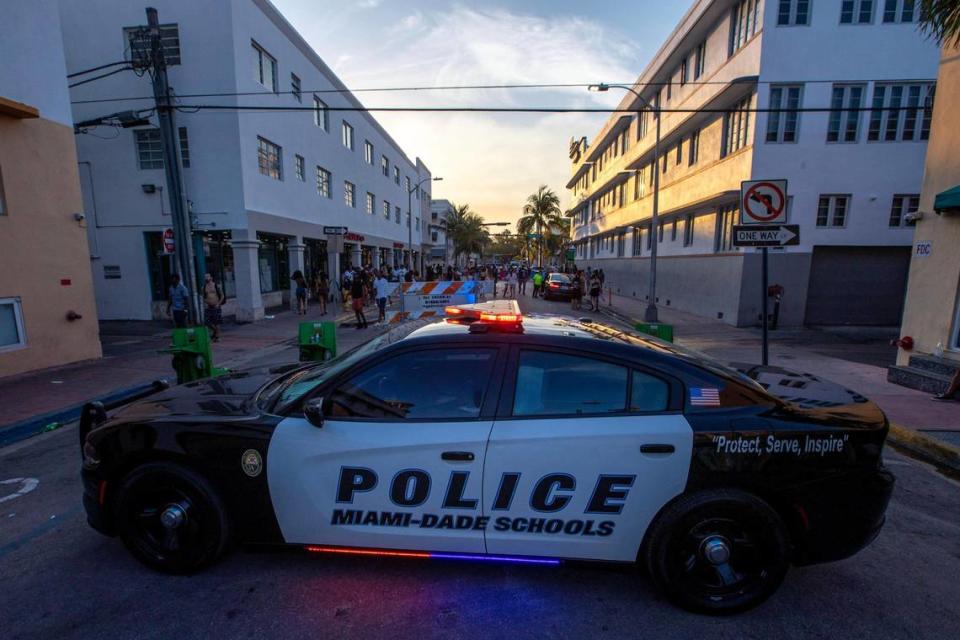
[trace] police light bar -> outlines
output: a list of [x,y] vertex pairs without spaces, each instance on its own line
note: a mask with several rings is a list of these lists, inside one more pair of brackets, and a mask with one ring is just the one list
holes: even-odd
[[489,302],[451,306],[445,307],[445,314],[459,320],[509,324],[522,324],[522,316],[517,300],[495,300]]

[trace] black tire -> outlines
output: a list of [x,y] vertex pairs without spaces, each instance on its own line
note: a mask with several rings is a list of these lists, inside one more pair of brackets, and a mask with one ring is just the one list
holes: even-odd
[[[723,489],[700,492],[683,496],[660,513],[650,528],[641,557],[655,586],[677,605],[692,611],[719,615],[737,613],[758,605],[774,593],[783,580],[789,566],[790,544],[787,530],[781,518],[767,503],[753,495],[739,490]],[[712,560],[708,558],[708,551],[714,551]]]
[[[124,478],[116,495],[115,514],[118,533],[133,556],[146,565],[161,572],[175,574],[190,574],[214,562],[223,554],[229,541],[230,529],[225,506],[208,480],[184,466],[166,462],[155,462],[137,467]],[[165,511],[178,517],[171,518],[177,523],[166,527],[161,519]]]

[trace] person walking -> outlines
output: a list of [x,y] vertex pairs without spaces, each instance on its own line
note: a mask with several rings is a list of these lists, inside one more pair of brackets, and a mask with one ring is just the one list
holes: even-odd
[[300,270],[296,270],[291,276],[291,280],[296,284],[295,292],[297,307],[297,311],[298,315],[305,315],[307,307],[307,284],[302,272]]
[[222,306],[225,301],[225,297],[219,285],[214,280],[212,274],[208,273],[205,276],[205,280],[203,288],[204,314],[204,324],[211,330],[211,338],[213,342],[219,342],[220,336],[220,326],[222,323]]
[[599,274],[600,273],[594,272],[590,280],[589,290],[591,301],[591,311],[598,312],[599,310],[599,298],[602,286]]
[[384,278],[382,273],[376,271],[373,286],[375,293],[376,302],[378,307],[378,322],[385,322],[385,312],[388,299],[388,295],[387,291],[388,285],[388,281]]
[[933,399],[940,401],[956,400],[960,401],[960,368],[954,374],[948,384],[948,388],[942,393],[933,396]]
[[582,300],[584,284],[583,281],[583,276],[582,272],[575,272],[572,277],[573,293],[571,299],[571,306],[572,310],[580,310],[582,307]]
[[544,277],[541,271],[538,270],[534,272],[532,280],[533,282],[533,286],[532,297],[537,298],[542,292],[542,288]]
[[187,326],[189,299],[189,291],[181,281],[179,274],[173,274],[170,279],[171,284],[168,291],[168,295],[167,314],[172,317],[175,328],[186,328]]
[[365,293],[363,280],[358,276],[351,278],[350,287],[351,304],[356,316],[358,330],[367,328],[368,324],[364,312]]
[[322,316],[327,314],[327,305],[330,292],[330,282],[325,272],[318,272],[314,280],[315,292],[315,297],[319,302]]

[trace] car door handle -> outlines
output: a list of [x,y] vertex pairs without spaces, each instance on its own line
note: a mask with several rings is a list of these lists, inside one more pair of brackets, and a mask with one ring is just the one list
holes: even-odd
[[640,449],[641,453],[648,454],[671,454],[675,452],[675,448],[674,445],[668,444],[647,444],[641,445]]
[[446,451],[441,454],[442,460],[449,461],[472,461],[476,458],[472,452],[456,451]]

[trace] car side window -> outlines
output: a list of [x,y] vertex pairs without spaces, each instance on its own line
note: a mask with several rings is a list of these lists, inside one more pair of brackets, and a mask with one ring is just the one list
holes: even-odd
[[626,411],[628,368],[587,357],[531,350],[520,350],[513,410],[513,416],[600,414]]
[[632,375],[630,410],[636,412],[658,412],[667,410],[669,403],[669,386],[667,382],[661,379],[639,371],[633,370]]
[[329,396],[328,416],[349,418],[411,420],[422,419],[447,419],[454,420],[473,419],[479,417],[497,353],[497,349],[429,349],[397,355],[366,369],[338,385]]

